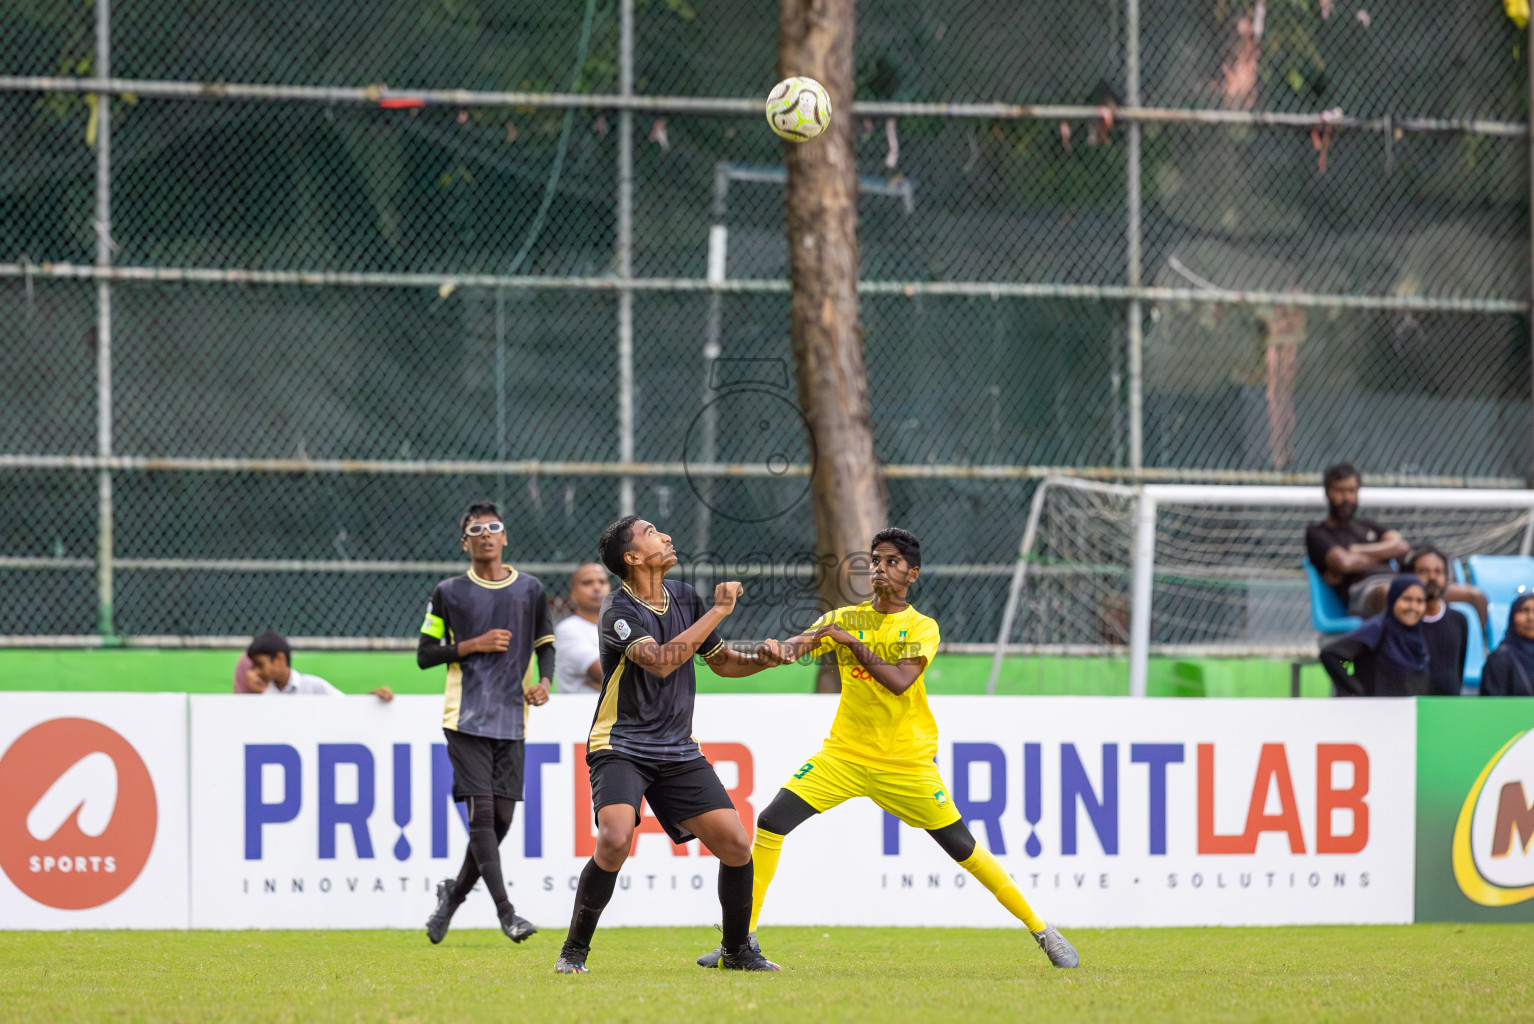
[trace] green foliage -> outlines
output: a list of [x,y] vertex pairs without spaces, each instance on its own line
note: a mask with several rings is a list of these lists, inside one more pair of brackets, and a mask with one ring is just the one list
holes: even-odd
[[[683,21],[691,21],[697,17],[697,10],[689,0],[663,0],[663,8]],[[636,14],[641,11],[646,12],[659,9],[651,0],[639,0],[636,4]]]
[[[1267,83],[1283,82],[1299,103],[1308,104],[1325,101],[1327,63],[1318,41],[1318,30],[1323,24],[1317,5],[1307,0],[1275,0],[1268,4],[1266,29],[1263,42],[1262,80]],[[1345,18],[1345,14],[1338,12],[1332,17]]]
[[1088,141],[1089,126],[1080,122],[1072,123],[1069,149],[1063,140],[1060,122],[1025,121],[1010,123],[1003,132],[1012,160],[1009,172],[1016,184],[1019,199],[1028,204],[1061,205],[1074,208],[1103,209],[1120,208],[1123,202],[1127,152],[1124,142],[1124,129],[1120,125],[1109,144],[1090,145]]

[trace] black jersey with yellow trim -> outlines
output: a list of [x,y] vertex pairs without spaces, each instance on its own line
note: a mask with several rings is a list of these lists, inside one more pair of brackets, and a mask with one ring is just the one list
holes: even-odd
[[[610,753],[651,761],[685,761],[701,756],[692,723],[696,689],[695,662],[691,659],[664,678],[654,676],[628,658],[630,649],[649,639],[664,647],[699,620],[705,611],[702,600],[690,584],[664,579],[665,605],[659,609],[640,599],[627,585],[605,597],[599,615],[600,657],[604,680],[588,743],[588,758]],[[724,644],[716,632],[710,632],[696,652],[701,657],[713,656]]]
[[434,590],[420,632],[444,644],[453,644],[499,628],[512,633],[507,651],[475,653],[447,665],[443,727],[463,733],[497,739],[519,740],[525,738],[524,688],[536,683],[535,649],[554,641],[545,589],[537,578],[507,566],[508,575],[502,580],[485,580],[473,572],[441,581]]

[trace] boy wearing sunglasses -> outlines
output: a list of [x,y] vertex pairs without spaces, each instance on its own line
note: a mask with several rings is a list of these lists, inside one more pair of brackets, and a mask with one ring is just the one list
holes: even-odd
[[447,664],[443,728],[453,773],[454,801],[468,802],[469,844],[458,878],[438,883],[436,909],[427,922],[427,936],[434,945],[445,937],[452,915],[481,878],[496,906],[503,933],[514,942],[522,942],[538,929],[516,913],[506,893],[498,847],[511,825],[516,803],[522,799],[525,744],[524,705],[546,704],[555,662],[554,632],[550,624],[547,598],[540,580],[501,562],[507,538],[499,508],[491,502],[475,502],[467,507],[460,521],[460,546],[473,560],[468,573],[441,581],[434,590],[420,632],[417,660],[421,669]]

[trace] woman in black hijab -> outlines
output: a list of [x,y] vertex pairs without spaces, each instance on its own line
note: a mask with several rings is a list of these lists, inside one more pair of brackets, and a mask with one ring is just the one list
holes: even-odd
[[1502,641],[1488,658],[1483,670],[1480,694],[1491,696],[1534,696],[1534,594],[1526,593],[1516,598],[1512,604],[1506,633]]
[[[1323,646],[1320,653],[1320,660],[1333,681],[1335,694],[1339,696],[1412,696],[1429,694],[1431,690],[1428,668],[1428,647],[1420,622],[1426,608],[1426,591],[1422,580],[1413,575],[1399,575],[1389,586],[1385,612],[1368,620],[1357,630]],[[1349,675],[1345,665],[1352,662],[1354,671]]]

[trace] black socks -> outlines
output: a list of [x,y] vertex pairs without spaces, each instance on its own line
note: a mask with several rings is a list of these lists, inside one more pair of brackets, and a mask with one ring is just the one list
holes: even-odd
[[468,851],[454,888],[453,899],[455,904],[463,902],[477,879],[483,879],[500,915],[512,907],[506,893],[499,855],[499,844],[510,827],[515,808],[515,801],[500,798],[488,799],[471,797],[468,802],[470,815]]
[[593,858],[587,864],[580,877],[566,945],[588,950],[602,913],[612,896],[618,876],[616,871],[609,872],[601,868]]
[[[580,949],[588,949],[602,913],[612,897],[619,873],[603,870],[593,858],[585,866],[579,880],[573,913],[566,945]],[[720,863],[718,881],[718,891],[722,912],[723,947],[732,952],[747,942],[752,904],[753,882],[753,864],[749,863],[734,868]]]
[[733,867],[720,863],[718,879],[718,892],[722,913],[723,948],[732,954],[747,942],[748,938],[753,894],[753,864],[749,860],[745,865]]

